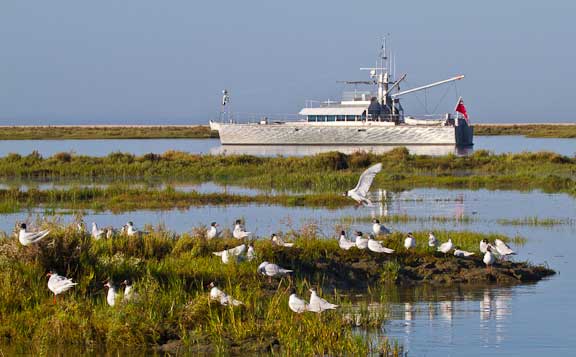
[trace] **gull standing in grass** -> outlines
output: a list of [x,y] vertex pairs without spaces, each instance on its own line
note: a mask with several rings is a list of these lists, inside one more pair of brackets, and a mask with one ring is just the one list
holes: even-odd
[[347,239],[346,237],[346,233],[345,231],[341,231],[340,237],[339,240],[339,246],[341,249],[348,250],[351,248],[356,246],[355,242],[353,242]]
[[434,232],[430,232],[429,234],[428,245],[430,247],[434,247],[435,249],[438,245],[438,242],[436,238],[433,233]]
[[373,233],[377,236],[381,234],[382,234],[386,235],[391,233],[389,229],[382,224],[380,222],[378,219],[373,219],[373,224],[372,229],[373,227]]
[[21,223],[19,233],[18,235],[19,241],[23,246],[25,246],[36,243],[40,241],[50,233],[50,230],[44,230],[36,232],[28,232],[26,223]]
[[495,246],[497,253],[501,256],[515,255],[516,253],[505,243],[501,240],[496,238],[495,242]]
[[243,254],[246,250],[246,244],[242,244],[238,246],[233,248],[217,252],[213,252],[214,255],[222,257],[221,258],[223,263],[226,264],[230,262],[232,260],[236,260],[239,255]]
[[117,287],[112,283],[108,280],[104,285],[105,288],[108,288],[107,297],[106,296],[106,301],[109,306],[114,307],[116,302],[117,291]]
[[129,221],[126,226],[126,230],[125,231],[128,237],[129,236],[136,236],[141,234],[141,232],[135,229],[132,221]]
[[453,246],[451,239],[449,239],[448,242],[444,243],[439,246],[438,251],[439,251],[445,254],[449,253],[452,250]]
[[335,309],[339,306],[338,305],[330,303],[324,299],[319,297],[316,292],[313,288],[309,290],[311,293],[309,305],[308,307],[309,311],[320,313],[323,311],[328,310]]
[[408,250],[415,248],[416,244],[416,240],[414,236],[413,236],[411,232],[410,231],[404,241],[404,247]]
[[369,235],[368,245],[368,249],[373,252],[390,254],[394,253],[394,250],[386,247],[382,246],[382,243],[376,240],[373,234]]
[[491,269],[491,266],[495,263],[496,259],[493,253],[492,252],[492,246],[488,245],[490,246],[488,246],[483,258],[483,262],[485,263],[486,267]]
[[374,179],[376,175],[380,172],[383,164],[379,163],[374,165],[363,172],[359,179],[357,185],[354,189],[350,190],[343,194],[343,195],[351,198],[356,201],[360,205],[369,206],[373,206],[373,204],[367,196]]
[[282,276],[290,273],[294,271],[293,270],[285,269],[281,267],[276,264],[267,262],[268,261],[265,261],[261,263],[257,269],[257,272],[261,274],[269,277],[269,282],[271,282],[271,277]]
[[289,299],[288,304],[290,309],[294,312],[299,314],[310,310],[310,305],[303,299],[302,299],[296,295],[296,292],[293,288],[289,297]]
[[248,247],[246,255],[246,259],[249,261],[252,261],[256,258],[256,254],[254,248],[252,244],[249,244]]
[[283,247],[293,247],[294,243],[289,243],[285,242],[282,238],[278,237],[274,232],[271,236],[271,241],[273,245],[275,245]]
[[105,232],[104,230],[98,228],[97,224],[94,221],[92,224],[91,236],[95,239],[98,240],[102,238],[104,236]]
[[242,239],[246,238],[251,235],[251,232],[249,232],[245,231],[245,229],[242,224],[242,221],[238,219],[237,221],[236,219],[235,226],[233,232],[233,237],[237,239]]
[[360,249],[367,249],[368,247],[368,243],[369,239],[363,237],[363,233],[359,231],[356,232],[355,243],[357,248]]
[[460,247],[455,247],[454,253],[454,256],[459,257],[469,257],[474,255],[476,253],[465,251],[458,248]]
[[120,284],[125,286],[124,287],[124,291],[123,302],[128,302],[134,299],[138,299],[138,294],[134,292],[133,284],[131,280],[130,279],[126,279]]
[[226,306],[230,305],[235,306],[243,305],[244,304],[240,301],[233,298],[221,290],[216,286],[214,282],[211,282],[209,286],[210,288],[211,286],[210,295],[210,299],[216,301],[220,302],[221,305]]
[[221,233],[218,229],[218,225],[219,226],[216,222],[212,222],[210,226],[207,230],[207,238],[208,240],[219,237]]
[[50,291],[52,291],[54,295],[53,299],[53,303],[56,304],[56,296],[70,289],[77,284],[70,279],[63,276],[61,276],[54,272],[48,272],[46,275],[49,277],[48,284],[47,284]]

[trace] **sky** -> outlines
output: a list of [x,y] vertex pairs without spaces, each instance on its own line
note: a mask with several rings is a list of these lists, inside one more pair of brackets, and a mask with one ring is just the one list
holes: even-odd
[[186,124],[203,123],[218,117],[222,88],[231,92],[231,108],[241,118],[297,113],[308,100],[338,100],[344,88],[336,80],[366,80],[368,76],[358,68],[374,65],[382,36],[389,33],[397,64],[396,73],[408,73],[404,89],[463,74],[467,77],[458,83],[404,98],[403,105],[407,114],[427,114],[451,111],[461,94],[473,122],[576,122],[574,99],[576,91],[576,24],[576,0],[475,1],[323,1],[276,1],[104,0],[87,2],[74,0],[1,0],[0,7],[0,124]]

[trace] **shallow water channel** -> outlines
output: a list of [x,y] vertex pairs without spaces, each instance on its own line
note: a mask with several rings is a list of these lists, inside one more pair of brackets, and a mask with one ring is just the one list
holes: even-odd
[[[136,226],[164,224],[168,229],[178,232],[190,231],[193,227],[215,221],[229,229],[236,218],[245,218],[247,228],[263,238],[273,232],[299,228],[305,224],[317,224],[321,233],[328,239],[334,237],[339,225],[343,225],[346,229],[370,231],[370,224],[364,222],[367,217],[389,215],[405,215],[419,217],[415,221],[388,224],[392,229],[401,231],[446,229],[504,233],[511,236],[519,235],[526,238],[526,245],[512,247],[519,253],[514,259],[547,265],[559,272],[556,276],[536,284],[513,287],[455,287],[448,289],[389,289],[389,319],[383,327],[383,332],[389,337],[397,339],[412,356],[507,355],[568,355],[576,349],[576,340],[573,335],[576,327],[576,262],[572,257],[576,255],[576,200],[567,194],[549,194],[536,191],[529,192],[477,190],[416,189],[399,193],[389,192],[382,196],[388,198],[373,208],[345,208],[336,210],[258,205],[207,206],[182,210],[152,211],[139,211],[117,214],[106,212],[88,212],[84,218],[86,223],[94,221],[100,225],[118,227],[131,219]],[[15,221],[27,219],[33,222],[36,216],[46,213],[39,207],[31,211],[0,215],[0,230],[12,231]],[[534,217],[555,219],[554,225],[507,224],[501,220],[525,219]],[[71,212],[63,212],[61,218],[64,223],[72,220]],[[221,189],[216,185],[209,184],[203,188],[209,191]],[[451,219],[440,221],[429,217],[445,217]],[[241,192],[249,195],[257,191]],[[227,187],[233,191],[241,188]]]

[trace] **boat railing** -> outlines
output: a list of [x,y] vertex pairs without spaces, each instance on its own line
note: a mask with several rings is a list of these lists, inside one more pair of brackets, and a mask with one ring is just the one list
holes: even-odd
[[246,112],[235,112],[225,116],[221,116],[217,121],[221,122],[230,123],[252,123],[261,122],[266,119],[268,122],[281,121],[295,121],[301,119],[298,114],[290,113],[268,113]]

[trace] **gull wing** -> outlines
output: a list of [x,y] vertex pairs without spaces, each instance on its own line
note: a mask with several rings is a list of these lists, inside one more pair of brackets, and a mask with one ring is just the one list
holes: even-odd
[[377,164],[372,166],[363,172],[359,179],[357,186],[352,190],[364,197],[367,195],[369,190],[376,175],[380,172],[382,168],[382,163]]

